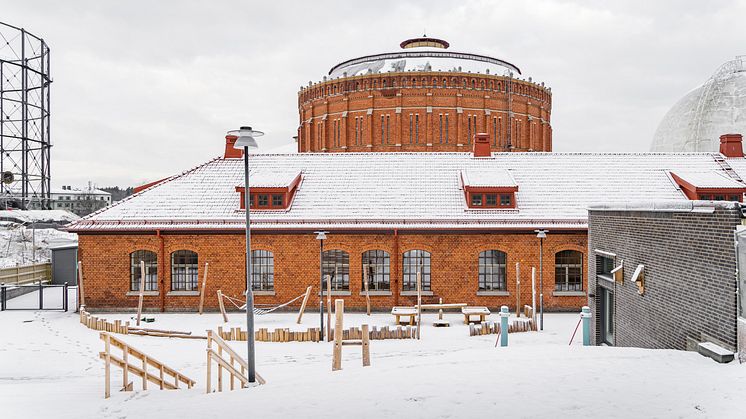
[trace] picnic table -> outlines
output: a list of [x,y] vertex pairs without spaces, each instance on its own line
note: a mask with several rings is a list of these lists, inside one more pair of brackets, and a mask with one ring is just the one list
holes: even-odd
[[490,312],[487,307],[479,306],[474,306],[472,307],[463,307],[461,310],[464,317],[464,323],[468,325],[472,321],[472,316],[478,316],[477,322],[481,323],[485,321]]
[[392,308],[391,313],[395,318],[396,324],[399,325],[402,317],[409,317],[409,325],[415,325],[415,317],[417,314],[417,309],[413,307],[408,307],[396,306]]

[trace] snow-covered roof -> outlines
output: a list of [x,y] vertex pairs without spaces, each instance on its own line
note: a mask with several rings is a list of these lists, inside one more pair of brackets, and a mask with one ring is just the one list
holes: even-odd
[[[261,229],[471,229],[525,229],[541,227],[559,229],[587,229],[587,208],[591,205],[607,204],[611,205],[643,200],[688,200],[670,176],[669,172],[703,172],[723,170],[714,158],[722,156],[714,153],[494,153],[492,158],[473,158],[471,153],[315,153],[251,155],[250,166],[258,179],[263,172],[303,173],[303,182],[295,194],[293,205],[288,211],[276,212],[256,211],[251,214],[252,228]],[[240,195],[234,188],[243,184],[243,163],[241,159],[218,158],[173,177],[84,218],[70,226],[71,231],[179,229],[183,230],[240,229],[244,227],[244,213],[239,208]],[[497,177],[511,176],[518,188],[515,196],[517,208],[508,210],[469,210],[458,178],[461,171],[469,173],[493,173]]]
[[110,193],[99,189],[93,188],[77,188],[65,189],[54,187],[50,188],[50,194],[63,195],[78,195],[82,194],[89,195],[103,195],[110,196]]
[[698,188],[731,189],[743,189],[746,185],[733,179],[722,170],[696,171],[687,170],[683,171],[677,171],[673,173],[686,182]]
[[461,172],[464,184],[464,185],[474,187],[514,187],[518,186],[508,170],[499,168],[495,168],[488,170],[465,170]]
[[[292,182],[301,174],[300,170],[295,169],[287,170],[283,170],[280,168],[275,169],[266,169],[250,170],[250,188],[276,188],[289,187]],[[238,183],[236,186],[244,186],[244,181],[242,177],[239,185]]]

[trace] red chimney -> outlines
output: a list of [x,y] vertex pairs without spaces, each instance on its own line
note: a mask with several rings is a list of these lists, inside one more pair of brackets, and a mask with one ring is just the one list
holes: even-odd
[[742,134],[725,134],[720,136],[720,153],[730,158],[739,157],[744,157],[743,149],[742,144]]
[[224,158],[243,158],[243,150],[234,148],[234,145],[238,138],[237,136],[233,135],[226,135],[225,139],[226,139],[225,151]]
[[489,139],[489,135],[486,133],[477,133],[475,136],[473,150],[473,157],[491,157],[491,152]]

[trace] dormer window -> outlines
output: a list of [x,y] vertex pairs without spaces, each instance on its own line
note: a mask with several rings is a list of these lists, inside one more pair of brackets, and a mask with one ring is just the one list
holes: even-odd
[[[264,172],[252,172],[250,178],[250,195],[249,200],[251,210],[280,210],[289,209],[302,177],[300,172],[290,173]],[[238,186],[234,189],[240,194],[239,207],[241,210],[245,209],[244,201],[245,197],[245,188],[242,186]]]
[[460,172],[460,179],[466,199],[467,207],[471,209],[508,209],[516,207],[515,194],[518,189],[516,182],[507,170],[503,169],[486,171],[476,171],[470,170]]
[[727,174],[712,170],[714,171],[692,172],[670,172],[671,177],[674,181],[681,189],[684,194],[691,200],[735,201],[739,202],[743,202],[743,194],[746,193],[746,185],[730,177]]

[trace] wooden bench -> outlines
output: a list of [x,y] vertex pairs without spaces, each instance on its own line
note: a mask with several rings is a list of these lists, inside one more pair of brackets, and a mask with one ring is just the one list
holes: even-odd
[[467,324],[474,320],[471,319],[472,316],[478,316],[478,323],[484,322],[486,318],[490,313],[489,308],[481,306],[477,306],[475,307],[465,307],[461,309],[462,313],[464,316],[464,323]]
[[416,308],[412,307],[403,307],[392,307],[391,313],[395,318],[396,324],[399,325],[402,317],[409,317],[409,325],[415,325],[415,318],[417,314]]

